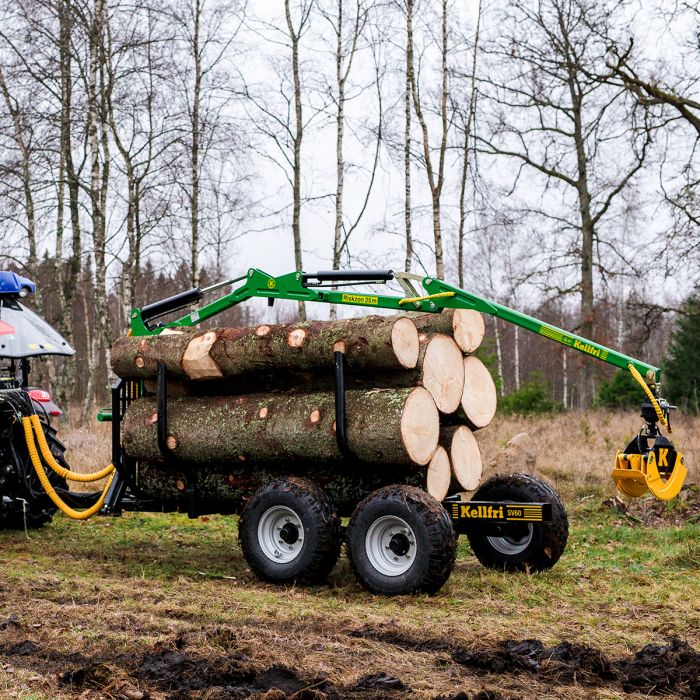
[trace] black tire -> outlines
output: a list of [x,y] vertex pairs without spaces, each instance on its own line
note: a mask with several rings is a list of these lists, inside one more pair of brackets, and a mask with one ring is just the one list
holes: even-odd
[[456,539],[450,517],[442,505],[420,488],[404,485],[394,485],[378,489],[365,498],[357,507],[352,516],[347,530],[346,539],[350,564],[359,582],[370,592],[385,595],[396,595],[420,593],[434,594],[444,585],[454,568],[456,552]]
[[[16,491],[6,494],[11,499],[9,507],[4,508],[0,514],[0,529],[16,530],[29,529],[37,529],[50,522],[57,509],[49,497],[45,494],[31,463],[26,455],[26,446],[24,452],[26,458],[25,467],[30,472],[24,476],[31,485],[31,490],[23,489],[19,498]],[[57,437],[56,430],[42,421],[48,446],[55,459],[64,467],[69,468],[64,456],[66,448]],[[67,488],[66,481],[52,471],[48,470],[48,477],[53,486],[57,488]],[[18,453],[23,454],[21,448]]]
[[[239,540],[243,555],[254,574],[263,580],[279,584],[296,582],[308,584],[322,582],[334,567],[340,554],[341,539],[340,520],[332,501],[321,489],[312,482],[302,478],[288,477],[272,481],[262,487],[249,499],[239,518]],[[273,548],[280,542],[277,556]]]
[[522,524],[522,531],[513,536],[503,537],[492,537],[469,532],[468,537],[473,552],[482,565],[494,569],[510,571],[541,571],[551,568],[559,559],[565,549],[568,538],[568,520],[563,504],[556,491],[543,481],[527,474],[511,474],[492,477],[484,483],[473,496],[474,501],[546,502],[552,504],[552,520],[548,522]]

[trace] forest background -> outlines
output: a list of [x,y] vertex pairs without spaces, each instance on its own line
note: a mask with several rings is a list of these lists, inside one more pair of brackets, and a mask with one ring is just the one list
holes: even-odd
[[[384,267],[431,274],[656,364],[680,354],[693,352],[683,327],[697,328],[698,306],[693,299],[700,277],[700,159],[700,10],[691,2],[556,0],[489,2],[474,0],[166,0],[6,0],[0,9],[0,266],[21,272],[39,283],[32,305],[76,346],[74,359],[35,364],[39,381],[51,386],[60,403],[86,415],[107,396],[111,340],[126,331],[129,310],[190,287],[237,276],[254,266],[276,275],[296,269]],[[504,398],[503,406],[582,407],[624,395],[624,386],[606,366],[489,318],[484,353]],[[348,310],[286,303],[269,310],[253,303],[228,312],[217,324],[334,316]],[[699,381],[676,390],[685,403],[696,406]]]

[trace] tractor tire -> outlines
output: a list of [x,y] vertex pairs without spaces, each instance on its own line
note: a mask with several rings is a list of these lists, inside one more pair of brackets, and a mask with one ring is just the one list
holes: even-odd
[[467,535],[473,552],[482,565],[496,570],[534,572],[549,569],[557,562],[564,551],[568,540],[568,519],[562,502],[557,493],[545,482],[529,475],[518,473],[493,477],[485,482],[471,498],[476,501],[544,502],[552,504],[552,521],[537,523],[523,523],[520,531],[514,536],[489,536],[471,532]]
[[[10,496],[14,502],[14,506],[5,517],[0,517],[0,529],[16,530],[29,529],[37,529],[51,522],[57,508],[44,492],[31,464],[27,462],[27,468],[31,471],[26,477],[31,485],[33,493],[29,492],[24,493],[20,498]],[[65,446],[58,440],[55,428],[44,426],[47,442],[52,454],[58,463],[65,467],[70,468],[65,459]],[[49,479],[55,488],[67,488],[67,482],[49,469]]]
[[339,559],[341,540],[340,519],[330,498],[314,482],[293,476],[272,481],[260,488],[248,501],[239,518],[239,541],[243,555],[252,572],[260,579],[277,584],[296,583],[310,584],[324,581]]
[[361,585],[373,593],[385,595],[397,595],[423,593],[434,594],[444,585],[454,568],[456,552],[456,539],[450,517],[442,505],[420,488],[404,485],[394,485],[378,489],[359,503],[350,520],[346,538],[350,565]]

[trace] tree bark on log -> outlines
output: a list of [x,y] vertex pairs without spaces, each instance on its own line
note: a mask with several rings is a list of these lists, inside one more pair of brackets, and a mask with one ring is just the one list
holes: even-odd
[[200,515],[209,512],[240,512],[244,503],[258,488],[275,479],[287,476],[300,476],[308,478],[318,485],[330,496],[341,517],[350,516],[359,502],[372,491],[384,486],[399,483],[423,487],[425,483],[425,469],[417,467],[395,467],[370,465],[345,461],[338,463],[285,462],[269,463],[256,463],[254,470],[250,465],[209,465],[205,471],[200,465],[190,464],[165,465],[161,463],[143,462],[139,464],[138,485],[144,497],[169,502],[178,501],[183,509],[188,510],[191,506],[190,493],[195,494],[195,507]]
[[164,363],[170,376],[190,380],[206,380],[276,369],[308,370],[332,366],[334,350],[343,350],[351,368],[396,370],[416,368],[419,351],[418,332],[413,322],[406,317],[370,316],[358,319],[346,319],[330,322],[312,321],[294,324],[263,325],[247,328],[224,328],[195,332],[144,337],[124,336],[115,342],[112,354],[113,369],[117,376],[130,379],[147,379],[155,376],[158,362]]
[[468,491],[473,491],[478,488],[483,470],[482,458],[478,444],[471,430],[466,426],[447,426],[442,428],[440,432],[440,445],[448,452],[454,478],[462,489]]
[[473,353],[482,343],[485,331],[485,326],[482,314],[474,310],[456,309],[446,309],[439,313],[421,313],[410,316],[420,333],[442,333],[452,336],[457,344],[464,353],[469,354]]
[[[334,393],[279,395],[258,394],[233,397],[172,398],[168,406],[168,445],[176,460],[201,464],[238,464],[242,462],[286,460],[337,461],[342,458],[336,443]],[[427,389],[417,387],[397,390],[350,391],[346,393],[347,438],[349,447],[360,461],[377,464],[427,465],[433,455],[439,440],[439,414]],[[158,448],[156,400],[144,398],[132,402],[127,409],[122,426],[123,444],[128,455],[140,461],[156,462],[164,460]]]

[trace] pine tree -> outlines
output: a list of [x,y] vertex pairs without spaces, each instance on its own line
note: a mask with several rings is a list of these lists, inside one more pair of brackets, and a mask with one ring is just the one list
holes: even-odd
[[696,290],[683,305],[682,313],[677,316],[671,335],[669,349],[664,368],[665,392],[668,396],[669,400],[678,404],[687,410],[700,411],[700,290]]

